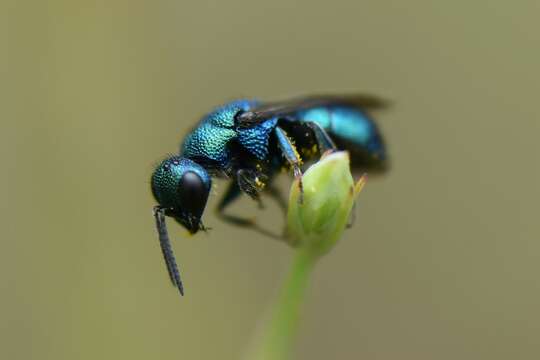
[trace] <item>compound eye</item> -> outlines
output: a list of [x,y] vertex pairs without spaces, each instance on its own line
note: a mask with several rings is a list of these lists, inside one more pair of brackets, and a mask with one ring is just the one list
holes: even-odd
[[192,171],[187,171],[181,178],[178,185],[178,194],[181,208],[197,218],[201,217],[205,207],[209,194],[209,190],[199,175]]

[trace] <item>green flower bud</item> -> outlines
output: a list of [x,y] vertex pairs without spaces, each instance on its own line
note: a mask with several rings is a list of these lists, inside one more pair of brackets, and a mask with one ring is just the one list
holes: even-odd
[[366,182],[366,176],[362,176],[355,186],[350,170],[349,154],[345,152],[336,152],[323,155],[321,159],[309,168],[302,177],[303,195],[301,192],[299,180],[295,180],[291,188],[288,207],[286,237],[290,244],[297,247],[289,278],[285,283],[282,292],[273,309],[271,320],[266,326],[258,343],[257,351],[247,358],[261,360],[280,360],[287,359],[297,327],[302,303],[311,272],[319,256],[328,252],[340,238],[350,217],[354,202]]
[[319,161],[311,166],[302,177],[303,191],[302,197],[298,179],[291,186],[288,210],[286,236],[291,245],[304,248],[314,255],[321,255],[329,251],[340,238],[348,222],[354,202],[364,185],[367,179],[364,174],[355,185],[350,170],[350,161],[348,152],[334,152],[323,156]]

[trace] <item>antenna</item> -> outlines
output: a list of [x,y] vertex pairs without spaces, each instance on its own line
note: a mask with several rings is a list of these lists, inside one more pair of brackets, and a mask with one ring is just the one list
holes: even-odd
[[158,233],[160,245],[167,269],[170,279],[174,287],[179,289],[178,290],[183,297],[184,293],[183,284],[181,280],[180,275],[173,251],[170,242],[166,225],[165,218],[165,209],[159,206],[155,206],[153,209],[154,216]]

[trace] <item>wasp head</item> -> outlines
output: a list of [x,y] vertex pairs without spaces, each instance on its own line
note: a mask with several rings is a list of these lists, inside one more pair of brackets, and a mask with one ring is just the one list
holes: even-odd
[[204,228],[201,222],[201,218],[207,202],[211,187],[211,179],[207,172],[203,167],[191,160],[177,156],[172,156],[161,162],[156,168],[151,179],[151,186],[154,197],[159,204],[159,207],[164,210],[165,214],[174,218],[192,234]]

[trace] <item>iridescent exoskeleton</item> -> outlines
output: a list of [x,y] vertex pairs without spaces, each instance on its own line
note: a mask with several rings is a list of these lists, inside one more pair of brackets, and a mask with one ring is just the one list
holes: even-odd
[[237,100],[218,107],[204,117],[184,139],[179,154],[163,160],[154,171],[151,181],[152,192],[158,204],[153,210],[162,250],[172,283],[183,293],[183,287],[171,248],[165,222],[165,216],[172,217],[191,233],[206,229],[201,221],[211,188],[212,177],[230,178],[230,184],[217,209],[222,219],[240,226],[255,226],[252,221],[225,213],[227,206],[243,193],[259,202],[261,193],[265,192],[274,197],[278,198],[278,190],[273,187],[272,180],[281,168],[288,167],[296,177],[301,179],[303,160],[314,160],[324,152],[339,149],[347,150],[351,153],[352,167],[365,172],[382,172],[388,168],[388,159],[383,139],[377,126],[370,116],[371,111],[382,108],[385,104],[381,99],[370,96],[353,95],[349,96],[314,96],[273,103],[264,103],[254,100]]

